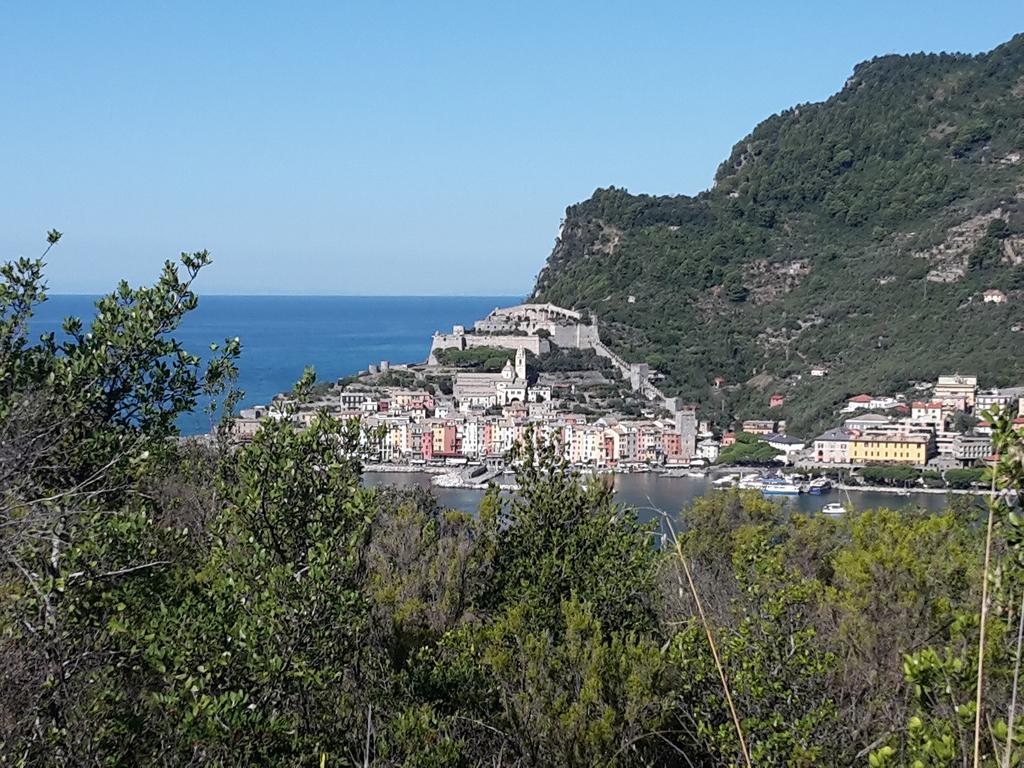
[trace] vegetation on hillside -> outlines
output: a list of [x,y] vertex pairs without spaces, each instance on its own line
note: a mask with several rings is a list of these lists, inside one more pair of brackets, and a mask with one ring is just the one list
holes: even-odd
[[767,464],[776,463],[777,457],[781,456],[783,452],[774,448],[764,441],[761,436],[744,432],[738,432],[735,436],[735,442],[722,448],[717,459],[717,463],[730,465],[737,464]]
[[[614,187],[597,190],[589,200],[568,208],[560,238],[537,282],[533,298],[592,311],[600,318],[602,336],[628,360],[646,360],[667,375],[666,389],[699,403],[710,418],[765,416],[767,385],[787,395],[780,414],[794,431],[817,429],[846,397],[863,392],[903,391],[909,382],[957,371],[977,374],[988,386],[1018,384],[1024,376],[1020,306],[1024,299],[1024,206],[1020,197],[1024,175],[1024,35],[1020,35],[987,54],[886,56],[858,65],[843,89],[825,102],[800,105],[764,121],[739,143],[718,171],[714,188],[695,197],[634,195]],[[981,293],[995,287],[1009,294],[1007,304],[985,304]],[[811,379],[806,375],[815,364],[829,367],[831,376]]]
[[433,353],[439,364],[459,368],[473,369],[482,372],[500,372],[507,363],[514,358],[515,353],[508,349],[486,346],[463,349],[453,348],[440,349]]

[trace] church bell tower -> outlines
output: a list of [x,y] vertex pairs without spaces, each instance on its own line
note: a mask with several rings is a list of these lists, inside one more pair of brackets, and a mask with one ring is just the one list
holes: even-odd
[[517,378],[525,381],[527,377],[526,358],[526,352],[524,348],[520,347],[516,352],[515,363],[515,372]]

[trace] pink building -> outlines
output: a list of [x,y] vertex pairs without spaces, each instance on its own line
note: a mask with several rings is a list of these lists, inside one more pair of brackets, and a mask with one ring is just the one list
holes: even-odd
[[849,463],[851,441],[861,433],[857,431],[843,428],[836,428],[827,431],[814,439],[813,455],[814,461],[831,464],[845,464]]

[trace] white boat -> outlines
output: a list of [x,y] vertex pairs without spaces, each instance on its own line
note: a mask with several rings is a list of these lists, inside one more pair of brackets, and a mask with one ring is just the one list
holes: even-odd
[[728,474],[711,482],[713,486],[720,487],[724,487],[734,485],[737,478],[737,474]]
[[803,488],[791,478],[785,477],[766,477],[761,484],[761,492],[766,496],[796,496],[803,493]]
[[760,475],[753,474],[745,477],[741,477],[738,483],[738,488],[745,490],[763,490],[765,487],[765,482]]
[[822,514],[833,516],[845,514],[847,510],[843,505],[837,502],[832,502],[822,506]]
[[802,491],[800,486],[791,481],[780,478],[770,478],[764,481],[762,488],[762,493],[766,495],[799,495]]
[[808,492],[813,495],[820,495],[828,492],[832,489],[831,481],[825,477],[818,477],[808,483]]

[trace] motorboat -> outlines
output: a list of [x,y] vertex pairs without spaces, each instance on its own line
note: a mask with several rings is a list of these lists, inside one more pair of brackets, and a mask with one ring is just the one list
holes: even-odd
[[831,502],[823,506],[821,512],[826,515],[833,516],[837,516],[845,514],[847,511],[843,505],[837,502]]
[[764,490],[765,482],[761,476],[757,474],[752,474],[747,476],[741,476],[738,482],[738,488],[742,490]]
[[820,477],[812,480],[808,483],[807,492],[812,495],[821,495],[830,492],[832,488],[831,481],[825,477]]
[[798,495],[802,492],[800,486],[793,481],[783,478],[767,478],[762,484],[761,490],[764,495]]

